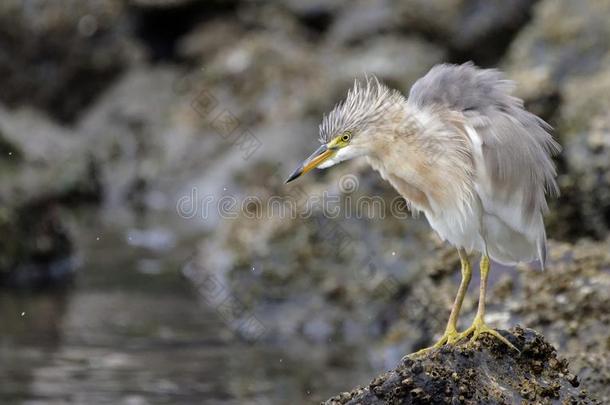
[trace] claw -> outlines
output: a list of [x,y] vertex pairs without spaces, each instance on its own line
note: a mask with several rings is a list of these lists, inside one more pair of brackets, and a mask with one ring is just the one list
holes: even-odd
[[458,341],[464,339],[472,334],[470,341],[471,343],[475,341],[480,338],[482,334],[486,333],[496,338],[512,349],[519,353],[521,351],[518,349],[496,330],[491,328],[480,319],[476,318],[473,323],[468,329],[463,332],[458,334]]
[[459,340],[460,333],[459,333],[454,329],[449,329],[451,330],[446,330],[442,337],[433,345],[429,347],[420,350],[409,355],[408,357],[413,356],[417,357],[418,356],[424,355],[435,349],[438,349],[445,345],[452,345],[456,344]]

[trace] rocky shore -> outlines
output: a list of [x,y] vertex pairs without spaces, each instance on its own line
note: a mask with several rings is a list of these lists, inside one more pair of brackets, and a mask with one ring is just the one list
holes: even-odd
[[324,405],[441,404],[504,404],[525,403],[548,404],[554,403],[571,404],[602,404],[599,400],[591,398],[586,390],[581,389],[578,377],[571,372],[567,361],[558,357],[555,349],[539,334],[533,330],[516,327],[503,333],[520,351],[519,355],[494,339],[484,338],[474,344],[466,343],[453,347],[445,347],[420,357],[405,358],[397,368],[375,378],[368,386],[356,388],[349,392],[342,393],[326,401]]
[[[259,343],[273,346],[291,338],[326,347],[339,342],[367,348],[360,353],[376,371],[393,368],[399,358],[431,343],[444,326],[459,278],[457,254],[435,238],[422,218],[412,218],[403,201],[360,161],[342,165],[327,173],[316,173],[286,187],[283,182],[295,164],[315,146],[320,117],[340,99],[355,78],[370,73],[405,93],[416,79],[437,63],[469,61],[505,70],[529,108],[554,126],[554,134],[565,149],[557,159],[561,197],[552,203],[546,226],[550,240],[548,270],[542,273],[523,265],[515,269],[493,267],[488,316],[492,326],[511,332],[524,354],[515,357],[485,340],[480,346],[444,349],[427,358],[405,363],[361,390],[335,398],[330,403],[402,403],[406,401],[525,401],[610,402],[610,79],[610,0],[522,0],[491,5],[481,1],[361,0],[258,2],[254,1],[144,0],[121,1],[73,0],[39,3],[7,0],[0,9],[0,71],[0,234],[0,270],[0,285],[8,290],[69,284],[78,270],[79,242],[88,225],[78,224],[80,210],[111,213],[120,223],[126,210],[138,220],[172,216],[172,230],[161,229],[174,240],[195,240],[182,272],[203,298],[210,293],[200,281],[211,277],[238,299],[240,311],[232,319],[236,324],[244,314],[255,314],[266,330]],[[317,207],[301,217],[305,201],[326,196],[355,214],[358,200],[370,197],[367,214],[330,217]],[[470,293],[464,304],[460,327],[466,327],[476,308],[476,294]],[[268,209],[276,198],[295,202],[296,211],[282,214]],[[221,216],[223,198],[236,202],[235,208]],[[366,382],[345,380],[345,389]],[[506,389],[492,388],[492,377]],[[510,368],[520,371],[511,381]]]

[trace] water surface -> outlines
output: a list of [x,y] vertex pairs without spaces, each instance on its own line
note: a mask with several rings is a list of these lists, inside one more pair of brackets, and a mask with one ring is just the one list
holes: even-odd
[[365,359],[348,354],[352,348],[338,342],[323,345],[297,341],[246,343],[234,335],[213,308],[206,306],[179,272],[197,238],[176,237],[156,219],[109,222],[102,219],[110,215],[91,215],[75,220],[78,234],[80,266],[72,286],[50,291],[0,291],[0,308],[3,324],[0,330],[0,395],[4,404],[159,404],[314,403],[370,379],[375,372]]

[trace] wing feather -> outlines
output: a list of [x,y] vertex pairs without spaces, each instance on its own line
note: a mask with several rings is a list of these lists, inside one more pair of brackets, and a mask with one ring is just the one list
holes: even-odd
[[[408,104],[423,109],[435,105],[440,105],[463,114],[466,124],[475,130],[480,138],[482,155],[490,194],[494,200],[509,204],[520,203],[520,224],[508,223],[523,232],[530,225],[540,227],[542,214],[548,210],[545,194],[558,195],[559,191],[556,181],[556,169],[551,157],[561,151],[560,146],[550,134],[551,128],[545,121],[524,109],[522,100],[512,95],[515,86],[514,82],[506,79],[503,73],[495,69],[480,69],[469,63],[459,65],[444,64],[435,66],[429,73],[414,84],[409,93]],[[542,224],[542,234],[538,228],[539,237],[544,239],[544,228]],[[515,199],[516,194],[521,198]]]
[[483,153],[487,171],[496,187],[495,192],[507,195],[519,189],[526,190],[526,197],[523,202],[523,208],[526,213],[547,210],[545,192],[558,196],[558,188],[555,180],[556,170],[551,157],[561,151],[560,146],[550,134],[551,127],[543,120],[524,109],[522,100],[511,95],[515,85],[496,69],[478,69],[471,62],[460,65],[443,64],[435,66],[429,73],[414,84],[409,94],[408,102],[421,108],[439,104],[462,113],[466,121],[481,137]]

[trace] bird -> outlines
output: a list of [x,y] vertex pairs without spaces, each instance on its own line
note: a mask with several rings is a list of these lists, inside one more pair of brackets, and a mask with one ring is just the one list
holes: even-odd
[[[315,168],[325,169],[343,161],[363,157],[407,202],[414,213],[423,212],[430,226],[439,236],[457,249],[461,265],[461,279],[445,330],[436,344],[416,352],[423,353],[467,339],[472,342],[487,334],[518,351],[505,337],[485,322],[485,303],[491,262],[512,266],[521,263],[539,262],[543,270],[546,258],[546,236],[544,216],[548,211],[547,197],[558,197],[557,172],[553,157],[561,153],[561,145],[553,138],[551,126],[539,117],[525,109],[523,100],[513,95],[516,84],[498,69],[480,68],[470,62],[460,64],[438,64],[412,85],[407,96],[383,84],[373,75],[367,75],[364,80],[355,80],[344,100],[340,102],[323,118],[319,128],[320,147],[297,167],[285,183],[291,182]],[[458,332],[458,318],[472,275],[470,256],[479,255],[480,286],[477,311],[471,326]]]

